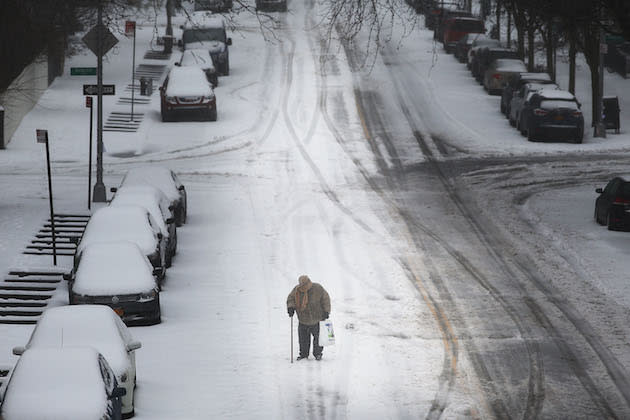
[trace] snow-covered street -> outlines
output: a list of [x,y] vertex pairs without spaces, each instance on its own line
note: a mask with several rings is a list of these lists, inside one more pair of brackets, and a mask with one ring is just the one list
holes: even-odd
[[[290,1],[288,14],[279,14],[274,39],[265,40],[254,15],[236,15],[229,77],[221,77],[217,88],[218,122],[160,122],[160,93],[156,91],[148,104],[135,107],[145,115],[137,133],[105,133],[105,186],[118,186],[127,169],[141,165],[164,165],[175,171],[188,190],[188,221],[178,231],[178,251],[161,293],[162,324],[130,329],[143,346],[137,353],[136,419],[186,419],[583,418],[626,418],[630,416],[630,326],[630,293],[627,284],[629,232],[612,232],[592,221],[596,187],[602,187],[615,175],[629,173],[630,117],[622,115],[622,133],[597,140],[586,129],[584,144],[529,143],[499,113],[499,97],[486,95],[461,64],[441,50],[434,52],[432,33],[421,26],[383,52],[369,68],[359,66],[363,41],[343,46],[334,40],[327,49],[315,1]],[[1,152],[0,268],[50,266],[51,258],[20,253],[49,213],[43,146],[35,142],[35,128],[47,128],[50,132],[56,212],[87,212],[87,114],[80,86],[92,78],[76,78],[67,72],[53,83],[17,130],[7,149]],[[303,273],[324,286],[331,296],[336,345],[324,348],[323,358],[291,362],[291,328],[297,355],[297,320],[287,317],[286,297]],[[130,79],[131,41],[121,36],[116,52],[107,56],[104,78],[121,92]],[[11,348],[25,344],[34,326],[0,324],[0,365],[15,365]],[[622,97],[622,112],[630,107],[627,80],[608,74],[607,94]],[[153,23],[138,21],[138,51],[148,50],[153,34]],[[586,115],[590,115],[586,69],[581,67],[579,91]],[[93,65],[94,56],[88,51],[69,60],[65,67]],[[68,304],[67,287],[61,283],[50,305]],[[118,96],[105,99],[105,112],[128,109],[116,102]],[[72,258],[62,257],[60,265],[69,270]],[[168,64],[180,59],[175,51]]]

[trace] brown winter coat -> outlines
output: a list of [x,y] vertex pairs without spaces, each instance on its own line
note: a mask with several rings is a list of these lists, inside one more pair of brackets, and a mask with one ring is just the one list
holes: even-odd
[[296,307],[296,295],[299,285],[294,287],[287,299],[287,308],[296,308],[297,315],[300,323],[306,325],[316,325],[319,321],[323,320],[324,313],[330,313],[331,308],[329,295],[321,285],[317,283],[312,283],[312,287],[307,291],[308,299],[305,309],[301,310]]

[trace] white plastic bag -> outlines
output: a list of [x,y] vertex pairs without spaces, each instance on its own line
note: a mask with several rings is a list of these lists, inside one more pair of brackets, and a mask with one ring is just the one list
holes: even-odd
[[321,346],[329,346],[335,344],[335,338],[332,321],[328,319],[319,322],[319,340],[318,344]]

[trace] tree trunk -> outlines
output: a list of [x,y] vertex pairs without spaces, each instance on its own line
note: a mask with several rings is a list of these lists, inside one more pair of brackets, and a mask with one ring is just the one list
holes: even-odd
[[529,26],[527,29],[528,45],[528,61],[527,65],[528,67],[528,71],[533,72],[535,65],[535,44],[534,46],[535,38],[535,30],[533,26]]
[[576,45],[576,29],[575,25],[571,25],[569,32],[569,82],[568,91],[575,95],[576,71],[576,54],[577,50]]
[[511,37],[512,25],[511,12],[510,14],[508,10],[507,17],[507,28],[506,39],[507,37],[506,43],[508,48],[511,47]]
[[501,38],[501,0],[497,0],[496,3],[496,24],[497,38],[500,42]]
[[554,52],[555,46],[553,28],[552,22],[550,19],[547,24],[546,38],[545,41],[547,67],[547,71],[551,78],[555,81],[554,56]]

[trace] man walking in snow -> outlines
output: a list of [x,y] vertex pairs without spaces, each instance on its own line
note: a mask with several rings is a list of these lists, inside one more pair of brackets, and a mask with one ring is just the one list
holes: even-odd
[[299,322],[298,331],[300,353],[296,360],[308,358],[310,349],[311,335],[313,336],[313,354],[316,360],[321,360],[323,347],[319,345],[319,322],[328,318],[331,309],[329,296],[325,289],[318,283],[313,283],[307,275],[303,275],[298,278],[299,284],[293,288],[287,299],[287,308],[290,318],[297,312]]

